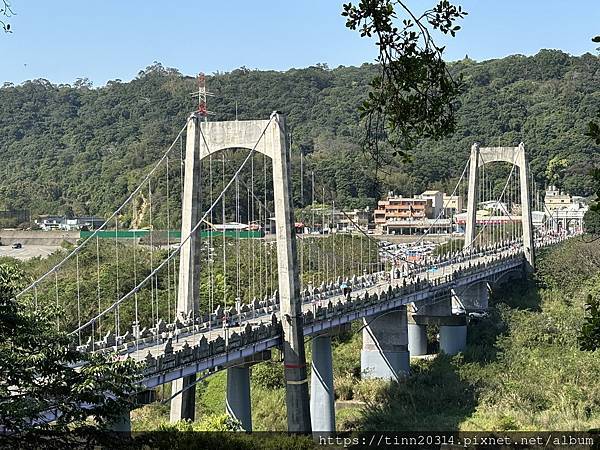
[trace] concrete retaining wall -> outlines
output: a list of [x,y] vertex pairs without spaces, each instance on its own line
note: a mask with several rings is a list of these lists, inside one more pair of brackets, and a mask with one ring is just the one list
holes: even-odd
[[79,231],[66,231],[16,230],[6,230],[2,229],[0,232],[0,242],[4,245],[10,245],[17,242],[21,243],[24,245],[46,245],[50,246],[55,245],[60,245],[64,240],[74,244],[79,238]]

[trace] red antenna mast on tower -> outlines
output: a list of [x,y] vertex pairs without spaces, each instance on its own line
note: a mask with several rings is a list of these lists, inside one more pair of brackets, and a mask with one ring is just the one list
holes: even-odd
[[198,74],[197,79],[198,91],[191,94],[194,97],[198,97],[198,107],[196,113],[198,116],[202,117],[207,121],[208,116],[214,114],[214,113],[208,110],[207,105],[207,97],[214,96],[214,94],[206,90],[206,81],[205,74],[201,72]]

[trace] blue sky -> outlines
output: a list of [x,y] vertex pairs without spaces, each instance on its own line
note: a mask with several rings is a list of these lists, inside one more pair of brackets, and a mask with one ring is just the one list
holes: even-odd
[[[129,80],[155,60],[186,73],[228,71],[241,67],[283,70],[324,63],[332,67],[372,62],[377,54],[374,45],[346,28],[344,18],[340,16],[344,0],[236,0],[177,2],[130,0],[77,1],[73,0],[10,0],[17,15],[10,19],[14,33],[0,36],[0,83],[6,81],[18,83],[28,79],[45,78],[55,83],[71,83],[78,77],[89,77],[97,87],[112,79]],[[530,55],[542,48],[557,48],[575,55],[596,51],[590,37],[600,34],[600,0],[454,0],[469,12],[457,37],[446,41],[448,60],[461,59],[466,55],[479,61],[517,53]],[[415,11],[436,3],[431,0],[409,0]]]

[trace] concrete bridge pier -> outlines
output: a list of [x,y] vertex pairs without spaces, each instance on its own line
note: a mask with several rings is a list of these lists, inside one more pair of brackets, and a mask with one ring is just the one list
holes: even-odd
[[[466,346],[467,326],[467,317],[464,313],[463,303],[482,303],[483,299],[478,298],[481,288],[487,295],[487,287],[483,282],[484,289],[475,284],[474,290],[469,293],[473,297],[470,301],[465,294],[467,290],[460,291],[462,302],[457,296],[455,292],[430,304],[423,305],[419,307],[413,304],[409,316],[409,345],[412,357],[421,354],[426,354],[427,344],[426,327],[430,324],[439,326],[439,337],[440,351],[453,355],[464,350]],[[458,306],[462,314],[453,314],[453,309],[456,313]],[[487,296],[485,302],[487,308]]]
[[250,394],[250,364],[241,366],[228,368],[227,373],[226,398],[226,411],[230,417],[240,422],[241,426],[244,431],[252,431],[251,397]]
[[333,373],[331,335],[327,334],[313,337],[312,342],[311,382],[310,399],[310,408],[312,431],[320,433],[331,433],[335,432],[335,397],[333,381]]
[[410,356],[421,356],[427,354],[427,323],[417,323],[415,320],[415,316],[409,314],[408,319],[408,348]]
[[271,359],[271,351],[267,350],[244,359],[227,368],[226,395],[226,413],[232,418],[240,422],[242,429],[248,432],[252,431],[252,414],[251,405],[250,376],[251,374],[250,367],[258,363]]
[[170,422],[175,423],[181,420],[195,420],[195,391],[196,373],[173,381],[171,384],[172,393],[183,391],[171,400],[170,415]]
[[131,433],[131,423],[130,412],[127,408],[127,410],[122,411],[120,415],[115,418],[108,426],[109,430],[116,433]]
[[363,346],[361,352],[361,370],[365,378],[386,378],[398,381],[409,374],[410,367],[408,345],[408,333],[406,307],[404,306],[395,310],[363,319],[364,324],[363,333]]
[[442,318],[440,318],[439,333],[440,350],[449,355],[454,355],[462,351],[466,348],[467,328],[467,319],[466,315],[455,315]]

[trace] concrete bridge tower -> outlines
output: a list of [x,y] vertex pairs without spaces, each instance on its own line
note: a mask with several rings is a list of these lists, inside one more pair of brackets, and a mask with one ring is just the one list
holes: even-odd
[[470,156],[467,212],[464,249],[468,249],[472,244],[476,236],[476,214],[479,201],[477,197],[479,177],[479,168],[485,164],[495,162],[507,162],[519,167],[523,242],[528,271],[533,271],[535,267],[534,240],[533,233],[529,182],[530,178],[528,161],[523,142],[517,147],[480,147],[476,142],[472,147]]
[[[211,154],[227,149],[251,149],[272,159],[274,198],[276,225],[279,292],[283,332],[283,343],[285,366],[288,431],[306,433],[311,431],[311,426],[308,387],[299,284],[290,174],[290,156],[285,133],[285,117],[275,111],[268,120],[205,122],[195,114],[188,122],[187,135],[181,233],[182,239],[189,235],[204,213],[200,211],[201,161]],[[179,290],[177,304],[178,315],[188,317],[193,313],[198,313],[200,264],[199,236],[192,236],[182,247],[180,255]],[[228,411],[249,423],[250,412],[249,391],[249,367],[228,369],[228,383],[236,384],[244,390],[244,395],[238,395],[241,391],[232,385],[228,387]],[[194,418],[195,388],[191,386],[171,401],[171,421]],[[177,392],[194,383],[196,375],[173,381],[173,392]]]

